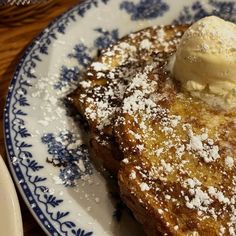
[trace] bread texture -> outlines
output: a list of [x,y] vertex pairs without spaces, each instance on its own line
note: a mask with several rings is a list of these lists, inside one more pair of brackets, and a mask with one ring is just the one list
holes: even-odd
[[236,229],[236,194],[236,169],[235,165],[236,157],[236,110],[224,110],[213,107],[197,99],[182,91],[180,85],[171,76],[167,66],[172,56],[168,53],[163,53],[158,57],[159,62],[154,63],[136,75],[127,87],[114,129],[121,150],[124,156],[118,175],[118,180],[122,199],[131,210],[136,218],[143,226],[148,235],[205,235],[209,236],[222,235],[235,235]]
[[121,106],[126,89],[133,77],[138,73],[142,73],[146,66],[152,64],[158,60],[158,54],[164,51],[170,53],[175,51],[177,43],[188,26],[166,26],[162,27],[152,27],[127,35],[115,44],[102,51],[97,60],[93,62],[87,70],[83,79],[76,90],[68,96],[68,99],[89,124],[90,144],[94,158],[113,174],[116,175],[120,167],[120,162],[123,158],[123,153],[120,149],[114,134],[114,124]]
[[122,199],[131,210],[136,218],[143,226],[147,234],[151,236],[160,235],[201,235],[205,236],[236,235],[236,170],[235,166],[236,150],[236,110],[225,110],[210,106],[182,91],[180,84],[171,77],[171,64],[178,44],[188,25],[177,26],[151,27],[128,35],[101,52],[101,56],[91,64],[77,90],[68,96],[72,104],[89,124],[91,150],[94,158],[117,177]]

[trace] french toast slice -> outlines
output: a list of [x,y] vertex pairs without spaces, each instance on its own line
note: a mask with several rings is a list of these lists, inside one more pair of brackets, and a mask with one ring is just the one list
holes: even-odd
[[78,88],[71,94],[68,97],[72,104],[84,118],[88,121],[90,129],[90,139],[91,149],[96,161],[100,160],[104,166],[114,174],[118,171],[120,162],[123,158],[123,154],[119,149],[114,136],[113,125],[116,118],[116,114],[120,108],[124,93],[128,85],[130,80],[134,77],[136,73],[142,72],[146,65],[151,64],[157,59],[157,54],[161,51],[165,51],[169,52],[174,51],[177,43],[188,26],[183,25],[179,26],[151,27],[129,35],[123,38],[113,45],[102,51],[100,57],[90,65],[83,79],[79,84]]
[[200,100],[193,98],[187,93],[182,92],[178,83],[171,78],[167,68],[170,55],[162,54],[159,58],[160,63],[149,66],[133,78],[125,92],[123,102],[117,116],[115,131],[116,137],[124,156],[118,175],[118,180],[122,199],[131,210],[138,221],[142,224],[147,235],[202,235],[206,236],[225,235],[236,235],[236,110],[224,110],[212,107]]

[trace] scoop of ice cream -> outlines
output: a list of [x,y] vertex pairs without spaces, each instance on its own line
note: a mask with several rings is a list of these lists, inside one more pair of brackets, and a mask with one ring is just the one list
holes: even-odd
[[184,34],[177,49],[176,56],[173,68],[173,74],[176,79],[180,81],[184,89],[188,90],[193,96],[197,96],[209,102],[215,101],[216,105],[231,107],[236,107],[236,26],[234,23],[228,22],[214,16],[210,16],[202,19],[193,24]]

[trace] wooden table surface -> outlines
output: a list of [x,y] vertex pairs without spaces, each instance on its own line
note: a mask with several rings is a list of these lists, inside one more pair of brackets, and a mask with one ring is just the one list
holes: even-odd
[[[4,145],[3,128],[3,114],[5,99],[8,89],[11,80],[18,61],[23,52],[25,47],[29,44],[34,37],[46,27],[51,20],[60,14],[79,2],[79,0],[55,0],[56,3],[49,9],[48,9],[36,20],[30,23],[23,23],[18,26],[10,26],[7,24],[0,24],[0,125],[0,153],[6,162],[6,158],[7,159]],[[18,192],[19,199],[21,208],[24,232],[24,236],[40,236],[45,234],[34,219],[29,211],[26,206]],[[0,9],[0,22],[2,17],[1,10],[1,6]]]

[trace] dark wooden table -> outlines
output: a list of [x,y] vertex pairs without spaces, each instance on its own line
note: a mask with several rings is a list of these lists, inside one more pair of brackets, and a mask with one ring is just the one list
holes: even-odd
[[[5,101],[6,94],[16,66],[19,59],[23,52],[25,47],[30,43],[32,39],[48,25],[51,20],[60,14],[79,2],[79,0],[57,0],[50,8],[45,10],[41,12],[37,19],[29,23],[21,22],[23,23],[17,22],[19,26],[13,26],[5,23],[0,25],[0,125],[0,153],[5,161],[7,160],[4,143],[3,130],[3,112]],[[33,236],[46,235],[43,231],[39,226],[27,208],[21,197],[18,192],[18,195],[21,208],[23,224],[24,232],[24,236]],[[3,14],[1,14],[1,10],[4,10],[5,13],[7,9],[0,9],[0,21]],[[28,21],[31,21],[34,16],[30,15]],[[30,7],[29,11],[33,9]]]

